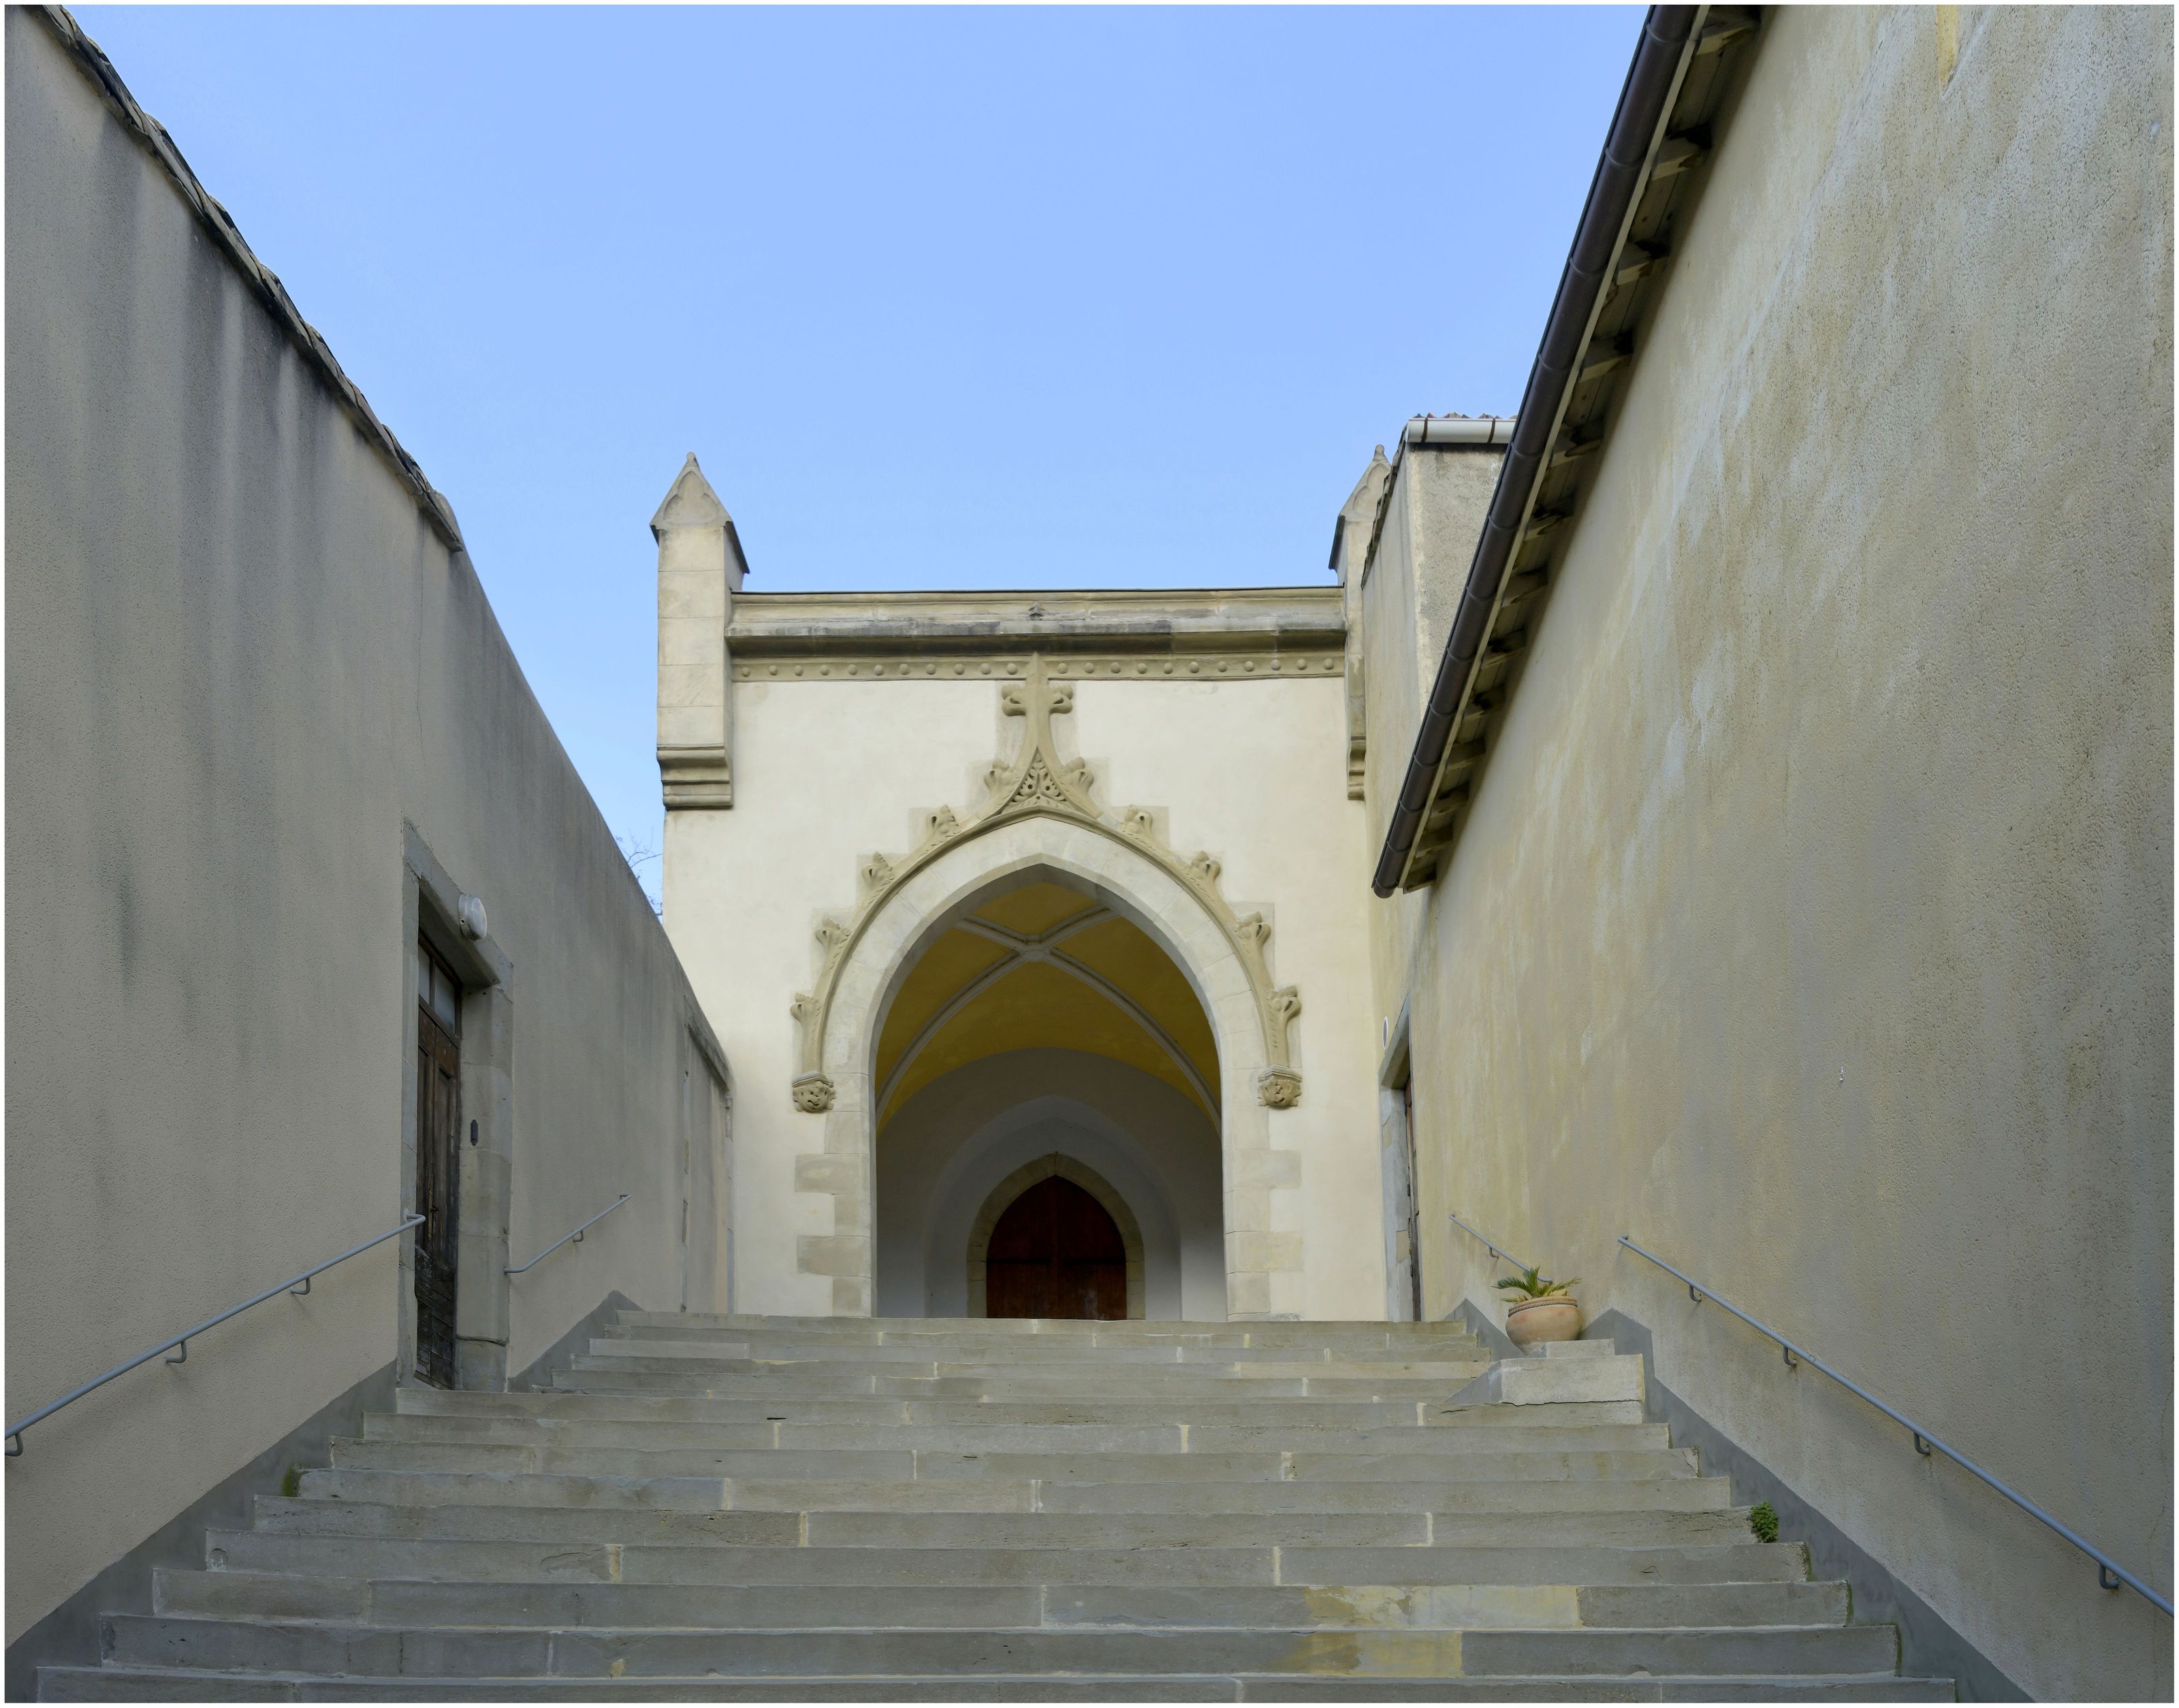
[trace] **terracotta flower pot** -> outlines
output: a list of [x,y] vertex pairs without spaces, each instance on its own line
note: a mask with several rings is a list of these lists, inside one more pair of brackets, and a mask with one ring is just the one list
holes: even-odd
[[1571,1296],[1519,1300],[1508,1306],[1507,1324],[1507,1338],[1523,1349],[1533,1344],[1578,1339],[1583,1325],[1580,1306]]

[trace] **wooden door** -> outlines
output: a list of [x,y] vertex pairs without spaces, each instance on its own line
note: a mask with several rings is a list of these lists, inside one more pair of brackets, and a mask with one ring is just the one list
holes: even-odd
[[1062,1177],[1052,1176],[1029,1188],[1002,1213],[993,1230],[985,1257],[986,1317],[1105,1320],[1125,1319],[1127,1312],[1126,1259],[1123,1242],[1113,1218],[1086,1191]]
[[459,985],[442,960],[420,942],[417,1031],[417,1142],[415,1211],[425,1219],[415,1231],[416,1374],[431,1386],[455,1386],[455,1326],[460,1152]]

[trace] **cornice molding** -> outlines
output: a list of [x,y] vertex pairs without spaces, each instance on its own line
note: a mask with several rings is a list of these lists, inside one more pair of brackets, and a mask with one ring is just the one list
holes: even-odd
[[1171,591],[1162,590],[744,594],[736,599],[726,638],[738,664],[827,660],[913,665],[924,675],[958,662],[1025,666],[1033,655],[1056,660],[1095,660],[1105,665],[1334,655],[1343,652],[1346,635],[1342,590],[1331,586]]
[[[736,660],[733,679],[738,682],[868,680],[1024,679],[1038,654],[848,656],[839,650],[773,657],[760,664]],[[1148,680],[1193,677],[1240,681],[1341,676],[1347,665],[1342,654],[1333,652],[1277,653],[1183,653],[1157,657],[1105,655],[1053,660],[1077,679]]]

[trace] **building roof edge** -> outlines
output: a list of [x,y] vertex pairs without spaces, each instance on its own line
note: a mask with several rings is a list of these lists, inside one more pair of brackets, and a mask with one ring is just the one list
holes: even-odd
[[61,4],[42,4],[30,8],[133,137],[162,168],[217,245],[305,359],[316,369],[346,413],[412,494],[425,521],[453,551],[467,550],[452,507],[388,428],[377,418],[360,391],[345,373],[321,335],[305,320],[277,276],[255,257],[224,207],[205,189],[163,126],[142,109],[106,54]]

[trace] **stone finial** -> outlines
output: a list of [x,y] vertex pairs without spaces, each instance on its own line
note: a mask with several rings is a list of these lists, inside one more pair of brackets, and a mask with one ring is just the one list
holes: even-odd
[[650,523],[658,549],[658,757],[665,805],[670,810],[728,808],[733,802],[731,671],[726,636],[733,598],[748,571],[732,518],[705,477],[693,452],[689,455]]
[[650,527],[662,547],[667,531],[685,528],[722,528],[726,549],[726,569],[731,590],[738,591],[749,570],[732,517],[702,472],[694,452],[690,452],[651,519]]

